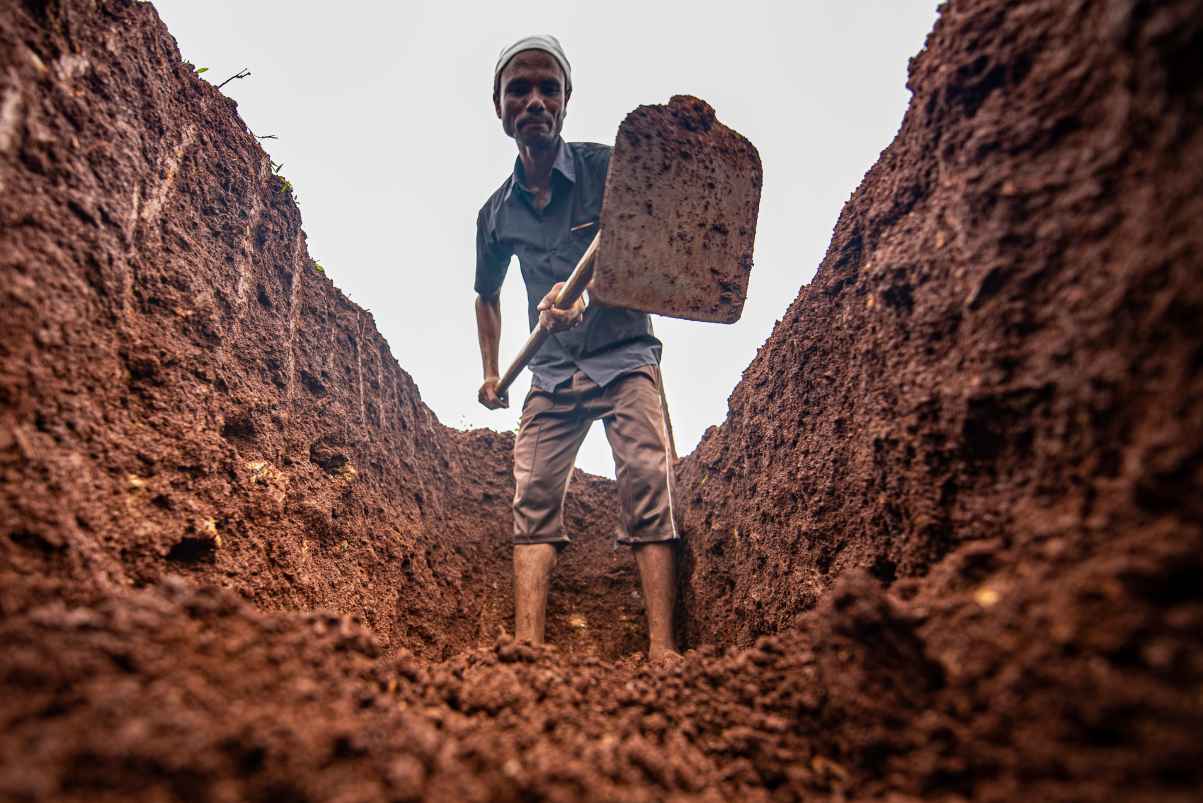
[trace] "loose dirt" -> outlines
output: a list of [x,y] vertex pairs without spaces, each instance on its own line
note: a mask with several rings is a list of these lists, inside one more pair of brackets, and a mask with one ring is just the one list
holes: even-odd
[[535,649],[509,640],[510,435],[444,428],[425,403],[366,312],[347,300],[308,256],[294,198],[228,100],[193,74],[149,3],[0,1],[0,278],[0,798],[19,800],[1061,800],[1196,801],[1203,759],[1203,506],[1203,290],[1196,273],[1203,242],[1203,4],[952,0],[910,70],[911,105],[898,134],[840,214],[828,254],[732,393],[729,418],[678,466],[685,534],[681,613],[686,660],[649,666],[639,653],[644,625],[629,553],[613,549],[616,503],[611,482],[577,474],[568,503],[572,544],[553,588],[550,647]]

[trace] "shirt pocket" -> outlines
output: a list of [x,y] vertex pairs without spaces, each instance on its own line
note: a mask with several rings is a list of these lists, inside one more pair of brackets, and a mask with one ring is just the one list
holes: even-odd
[[561,255],[570,262],[574,269],[597,233],[598,223],[596,218],[586,219],[572,225],[563,239],[561,246]]

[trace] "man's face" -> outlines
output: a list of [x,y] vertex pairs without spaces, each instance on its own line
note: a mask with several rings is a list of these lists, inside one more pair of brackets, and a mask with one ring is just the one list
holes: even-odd
[[553,146],[562,128],[568,99],[564,84],[564,75],[559,65],[550,54],[537,50],[519,51],[502,71],[499,88],[499,95],[495,103],[497,115],[501,119],[505,133],[517,140],[519,144],[535,149]]

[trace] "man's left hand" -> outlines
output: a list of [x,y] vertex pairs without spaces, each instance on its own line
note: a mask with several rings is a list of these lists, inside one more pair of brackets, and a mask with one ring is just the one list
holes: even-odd
[[562,310],[555,307],[555,300],[565,283],[561,282],[554,285],[537,307],[540,313],[540,325],[547,330],[554,333],[572,328],[580,324],[583,320],[586,304],[583,298],[578,298],[574,304],[567,309]]

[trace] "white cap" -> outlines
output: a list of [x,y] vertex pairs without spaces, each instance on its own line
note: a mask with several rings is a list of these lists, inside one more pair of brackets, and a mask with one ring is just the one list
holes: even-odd
[[494,97],[499,96],[499,83],[501,74],[507,64],[517,53],[528,50],[539,50],[550,54],[558,63],[564,72],[566,84],[565,92],[570,93],[572,88],[571,67],[563,48],[557,38],[549,34],[541,34],[524,37],[501,51],[495,68],[494,81]]

